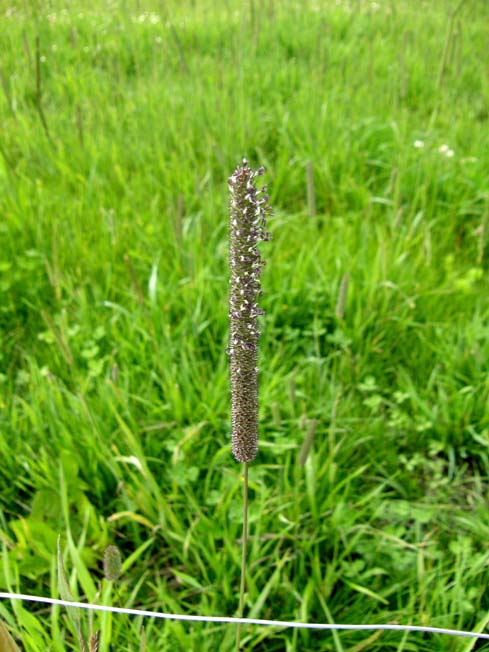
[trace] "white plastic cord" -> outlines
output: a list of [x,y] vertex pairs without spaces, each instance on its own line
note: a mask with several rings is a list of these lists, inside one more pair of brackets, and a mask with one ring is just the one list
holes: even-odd
[[99,611],[130,615],[182,621],[223,623],[228,624],[239,624],[269,626],[303,629],[328,630],[386,630],[433,633],[463,637],[478,638],[489,640],[489,634],[467,631],[433,627],[410,625],[380,624],[336,624],[306,623],[261,619],[228,617],[224,616],[198,616],[157,612],[135,609],[122,608],[77,602],[72,602],[51,598],[4,592],[0,592],[0,599],[8,599],[29,601]]

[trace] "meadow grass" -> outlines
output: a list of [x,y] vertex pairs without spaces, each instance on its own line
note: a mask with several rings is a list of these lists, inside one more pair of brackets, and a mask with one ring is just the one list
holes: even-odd
[[[328,622],[421,624],[483,630],[489,621],[489,576],[487,480],[489,472],[487,244],[489,213],[489,85],[484,62],[489,6],[484,0],[466,0],[452,20],[456,1],[350,0],[153,2],[31,0],[1,6],[0,259],[0,589],[58,596],[56,549],[60,532],[69,589],[74,597],[116,605],[206,615],[234,615],[240,579],[242,467],[231,458],[228,367],[227,177],[243,157],[266,168],[274,214],[272,243],[266,244],[260,367],[260,454],[250,468],[250,530],[245,614],[258,617]],[[258,651],[489,651],[487,643],[394,632],[337,634],[243,627],[242,648]],[[100,650],[140,651],[143,624],[148,650],[232,650],[234,627],[145,620],[103,614],[93,616],[93,630],[101,629]],[[27,652],[77,650],[77,635],[67,613],[60,608],[0,602],[0,617]],[[123,556],[122,578],[109,584],[103,577],[103,553],[108,544],[117,544]]]

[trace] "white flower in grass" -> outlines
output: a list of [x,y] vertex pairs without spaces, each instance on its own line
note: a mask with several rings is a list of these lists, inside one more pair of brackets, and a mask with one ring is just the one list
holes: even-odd
[[438,152],[448,158],[452,158],[455,154],[454,150],[450,148],[447,144],[443,144],[438,148]]
[[424,141],[420,140],[415,140],[413,144],[416,149],[423,149],[425,145]]

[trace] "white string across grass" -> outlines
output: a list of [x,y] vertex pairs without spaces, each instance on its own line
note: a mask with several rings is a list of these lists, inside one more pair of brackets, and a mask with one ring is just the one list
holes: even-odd
[[129,615],[181,621],[202,622],[267,626],[302,629],[329,630],[371,631],[380,630],[419,632],[448,635],[461,637],[478,638],[489,640],[489,634],[460,630],[425,626],[386,624],[340,624],[306,623],[287,621],[249,618],[240,618],[221,616],[199,616],[167,613],[136,609],[124,608],[78,602],[74,602],[45,597],[5,592],[0,592],[0,599],[9,599],[43,603],[84,609],[96,611],[109,612]]

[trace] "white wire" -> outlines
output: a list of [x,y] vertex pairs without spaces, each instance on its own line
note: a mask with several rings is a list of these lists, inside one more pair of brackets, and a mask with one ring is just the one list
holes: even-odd
[[478,638],[489,640],[489,634],[467,631],[433,627],[409,625],[381,624],[376,625],[370,624],[338,624],[304,623],[298,622],[248,618],[240,618],[221,616],[198,616],[149,611],[137,609],[122,608],[77,602],[71,602],[52,598],[5,592],[0,592],[0,599],[22,600],[99,611],[130,615],[182,621],[223,623],[228,624],[242,624],[306,629],[327,630],[386,630],[433,633],[463,637]]

